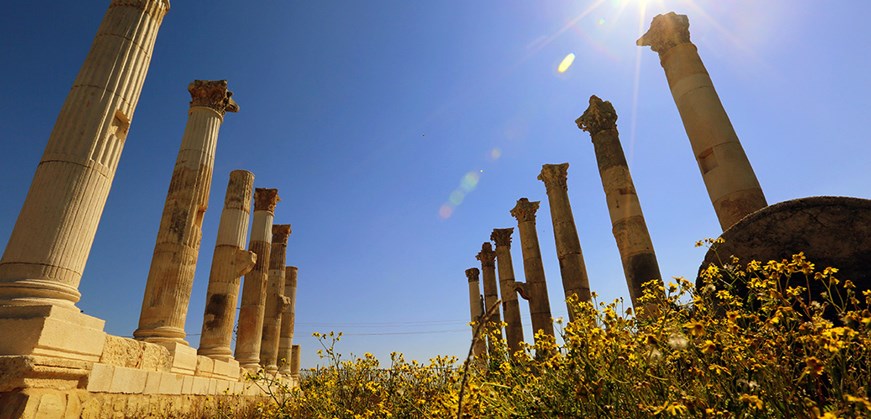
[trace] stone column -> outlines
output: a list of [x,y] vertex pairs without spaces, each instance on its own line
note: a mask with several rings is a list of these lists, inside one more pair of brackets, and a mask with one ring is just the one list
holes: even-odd
[[[482,250],[477,254],[476,259],[481,261],[483,282],[484,300],[484,313],[492,307],[499,301],[495,262],[496,254],[492,248],[492,244],[485,241],[482,245]],[[497,330],[501,330],[501,318],[498,307],[487,321],[490,326],[487,330],[491,332]]]
[[295,324],[295,308],[298,268],[294,266],[288,266],[286,269],[286,279],[284,293],[288,304],[282,315],[279,343],[278,359],[279,363],[279,372],[284,376],[289,376],[291,372],[290,367],[290,362],[292,358],[292,352]]
[[[556,247],[565,295],[567,299],[573,295],[577,295],[581,301],[591,301],[591,296],[589,282],[577,230],[567,192],[567,177],[568,163],[561,164],[544,164],[538,179],[544,182],[548,196]],[[569,306],[569,318],[573,318],[573,309]]]
[[272,227],[275,207],[279,201],[278,190],[274,189],[256,188],[254,197],[255,209],[251,236],[249,244],[249,250],[257,254],[256,266],[244,277],[235,351],[235,357],[242,367],[254,372],[259,371],[259,359],[265,308],[268,272],[270,261],[271,251]]
[[633,306],[638,309],[643,283],[654,279],[662,282],[661,276],[653,246],[619,138],[616,122],[618,116],[611,103],[592,95],[588,109],[576,121],[579,128],[590,133],[592,139],[611,220]]
[[298,383],[300,378],[300,362],[301,352],[300,345],[292,345],[292,348],[290,362],[290,371],[291,369],[290,377]]
[[[0,355],[45,355],[51,357],[90,361],[98,361],[105,340],[104,321],[81,313],[75,304],[81,298],[78,289],[150,63],[158,30],[170,6],[168,0],[112,0],[90,49],[61,109],[0,262]],[[76,381],[88,371],[67,365],[59,368],[60,376],[52,376],[52,367],[29,359],[24,367],[0,374],[0,382],[12,383],[13,375],[29,377],[34,370],[39,382]]]
[[287,298],[284,294],[286,282],[286,254],[288,238],[291,233],[291,225],[272,225],[272,241],[270,254],[269,273],[266,292],[266,299],[260,351],[260,363],[269,374],[274,375],[278,370],[278,357],[282,315],[288,304]]
[[238,112],[238,107],[232,98],[226,80],[216,81],[195,80],[187,87],[192,97],[187,123],[171,180],[161,220],[144,294],[138,329],[133,333],[136,339],[154,343],[178,343],[186,345],[184,329],[192,288],[201,239],[203,218],[208,204],[218,134],[225,112]]
[[690,40],[688,17],[671,13],[655,16],[648,32],[637,41],[638,46],[650,46],[652,50],[658,53],[672,94],[684,125],[710,197],[722,228],[726,230],[748,214],[767,206],[767,202],[754,172],[694,44]]
[[212,261],[206,300],[205,312],[198,354],[226,361],[232,359],[231,343],[233,327],[236,319],[236,312],[241,276],[249,272],[254,266],[257,254],[244,249],[248,232],[254,177],[252,173],[242,170],[237,170],[230,173],[223,211],[221,215],[215,248]]
[[[479,282],[479,278],[480,270],[476,268],[471,268],[464,271],[468,280],[469,290],[471,322],[473,322],[477,325],[481,320],[483,314],[482,299]],[[482,336],[475,336],[475,330],[476,326],[472,326],[473,350],[473,357],[479,358],[485,355],[486,349],[485,343]]]
[[540,330],[547,335],[554,336],[554,332],[542,258],[537,234],[535,217],[540,204],[538,201],[531,202],[526,198],[521,198],[517,202],[515,207],[510,211],[511,215],[517,219],[518,224],[526,283],[516,283],[516,287],[523,298],[528,299],[534,335]]
[[510,251],[513,228],[505,228],[503,229],[494,229],[491,234],[491,239],[496,245],[495,251],[497,259],[497,265],[504,317],[507,324],[506,329],[506,337],[511,355],[521,349],[521,343],[523,339],[523,331],[520,314],[519,304],[515,290],[514,270]]

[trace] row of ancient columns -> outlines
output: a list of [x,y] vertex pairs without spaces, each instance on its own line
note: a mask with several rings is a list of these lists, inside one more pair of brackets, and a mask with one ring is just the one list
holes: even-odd
[[[690,42],[687,17],[670,13],[655,17],[648,32],[638,41],[638,45],[650,46],[659,56],[714,208],[724,231],[749,214],[767,206],[762,190],[694,45]],[[469,283],[472,322],[490,321],[490,330],[496,328],[500,320],[498,309],[490,319],[482,319],[483,313],[499,301],[493,260],[497,261],[507,344],[512,353],[520,348],[523,335],[516,292],[528,301],[535,336],[554,334],[541,253],[535,225],[535,215],[540,203],[521,198],[510,213],[518,222],[526,283],[515,281],[510,252],[512,229],[494,229],[490,239],[496,244],[496,253],[487,241],[477,257],[482,266],[485,298],[481,306],[477,268],[465,270]],[[576,121],[577,126],[590,134],[613,229],[631,299],[636,310],[641,309],[642,284],[651,280],[662,281],[652,242],[619,138],[616,122],[617,114],[611,103],[592,95],[587,110]],[[567,164],[544,164],[538,178],[545,183],[563,287],[567,301],[576,298],[582,301],[591,301],[590,287],[580,243],[567,192]],[[475,342],[475,356],[481,356],[485,352],[483,341]],[[652,307],[646,307],[639,314],[656,315]],[[569,303],[570,321],[577,314]]]
[[[169,8],[169,0],[112,0],[89,52],[61,110],[0,263],[0,356],[21,357],[24,366],[5,379],[31,379],[55,375],[75,382],[90,369],[86,363],[99,361],[106,336],[103,321],[82,313],[75,305],[80,298],[78,287],[141,92],[160,25]],[[199,354],[222,360],[232,359],[230,348],[241,275],[245,275],[235,356],[244,367],[255,370],[263,366],[269,373],[278,373],[280,360],[291,361],[279,371],[287,376],[299,371],[299,347],[293,344],[294,302],[298,269],[285,266],[289,225],[273,225],[274,208],[279,199],[275,189],[253,189],[253,174],[240,170],[231,173],[212,263]],[[185,325],[202,235],[202,224],[209,199],[218,133],[226,113],[239,111],[225,81],[196,80],[189,85],[191,99],[188,118],[168,191],[145,288],[136,339],[163,345],[174,355],[197,353],[186,341]],[[245,250],[252,197],[255,201],[251,242]]]

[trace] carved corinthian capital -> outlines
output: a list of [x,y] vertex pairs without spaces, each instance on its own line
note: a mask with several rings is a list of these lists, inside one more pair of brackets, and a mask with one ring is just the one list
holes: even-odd
[[215,110],[223,116],[227,112],[238,112],[239,108],[235,101],[231,98],[232,92],[228,90],[228,84],[226,80],[218,80],[214,81],[206,80],[194,80],[188,87],[192,99],[190,103],[190,107],[207,107]]
[[589,98],[589,106],[582,116],[575,121],[578,127],[592,135],[605,130],[616,130],[616,122],[618,117],[614,108],[609,101],[604,101],[594,95]]
[[469,282],[478,282],[479,278],[480,270],[476,268],[472,268],[465,270],[465,273]]
[[287,244],[289,236],[291,233],[291,225],[287,224],[280,225],[274,224],[272,227],[272,244]]
[[495,261],[496,255],[492,248],[492,244],[488,242],[482,243],[482,250],[477,254],[476,259],[482,262],[482,266],[490,267],[495,266]]
[[535,221],[536,213],[540,205],[539,201],[530,202],[527,198],[520,198],[517,202],[515,207],[509,213],[519,221],[517,222],[522,222]]
[[569,165],[568,163],[563,163],[561,164],[546,164],[542,166],[542,170],[537,179],[544,182],[547,190],[549,192],[553,189],[555,190],[560,189],[567,192],[567,172]]
[[112,0],[110,7],[133,7],[144,11],[148,14],[157,19],[163,18],[170,8],[170,0]]
[[497,248],[502,247],[510,248],[511,244],[511,237],[515,228],[504,228],[502,229],[494,229],[491,234],[490,239],[496,244]]
[[660,14],[653,18],[650,28],[636,43],[639,46],[650,46],[653,51],[661,54],[667,51],[671,48],[677,45],[690,42],[689,23],[686,15],[679,15],[672,12],[665,14]]
[[261,188],[256,188],[254,196],[255,206],[255,211],[268,211],[273,213],[277,204],[280,200],[277,189]]

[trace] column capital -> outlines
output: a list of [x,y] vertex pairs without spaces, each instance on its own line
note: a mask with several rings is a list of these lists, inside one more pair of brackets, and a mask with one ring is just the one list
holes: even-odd
[[540,205],[539,201],[530,202],[527,198],[520,198],[517,202],[515,207],[509,213],[519,221],[517,222],[522,222],[535,221],[536,213]]
[[639,46],[650,46],[653,51],[659,53],[663,53],[677,45],[685,43],[690,43],[689,22],[686,15],[680,15],[670,12],[671,13],[657,15],[653,19],[649,30],[635,43]]
[[513,234],[514,228],[510,228],[494,229],[491,234],[490,238],[496,245],[497,249],[503,246],[510,249],[511,245],[511,235]]
[[262,188],[256,188],[254,196],[255,204],[255,211],[267,211],[273,213],[277,204],[280,200],[278,193],[278,189]]
[[477,282],[479,281],[479,277],[480,271],[478,268],[470,268],[465,270],[465,273],[469,282]]
[[583,114],[575,121],[578,127],[582,130],[588,132],[593,135],[606,130],[616,130],[616,122],[618,118],[616,111],[609,101],[604,101],[593,94],[589,100],[589,106]]
[[567,171],[570,163],[563,163],[561,164],[546,164],[542,166],[542,170],[537,179],[544,182],[547,190],[549,191],[553,188],[558,188],[567,191]]
[[163,18],[170,8],[170,0],[112,0],[110,7],[116,7],[120,6],[125,7],[133,7],[145,11],[150,15],[156,18]]
[[227,80],[195,80],[189,84],[188,89],[192,98],[190,104],[191,107],[207,107],[214,110],[223,116],[227,112],[238,112],[239,108],[236,102],[231,98],[232,92],[228,90],[228,84]]
[[281,244],[286,245],[288,241],[289,236],[291,233],[291,224],[285,224],[279,225],[274,223],[272,226],[272,244]]
[[477,254],[476,259],[482,262],[482,266],[487,267],[494,267],[496,255],[492,248],[492,244],[489,242],[484,242],[482,245],[482,250]]

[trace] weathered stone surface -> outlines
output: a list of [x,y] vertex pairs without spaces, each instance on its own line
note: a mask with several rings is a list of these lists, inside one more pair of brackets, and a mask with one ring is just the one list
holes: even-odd
[[272,238],[269,269],[266,294],[266,303],[264,309],[264,316],[260,352],[260,363],[267,373],[273,375],[278,372],[278,360],[282,315],[289,302],[284,295],[286,280],[286,256],[288,239],[291,232],[291,225],[272,225]]
[[[491,242],[483,242],[481,251],[477,254],[476,259],[480,261],[482,266],[483,288],[484,291],[485,313],[497,304],[499,300],[495,265],[496,253],[493,251]],[[488,320],[488,330],[491,332],[495,330],[501,330],[501,318],[498,306]]]
[[536,215],[540,202],[531,202],[526,198],[520,198],[510,213],[517,219],[518,224],[526,283],[515,283],[515,290],[524,298],[528,300],[533,329],[533,337],[540,330],[547,335],[554,336],[554,332],[543,264],[536,228]]
[[476,358],[486,355],[486,344],[482,336],[475,336],[475,330],[478,324],[480,324],[483,313],[483,301],[479,281],[480,270],[477,268],[470,268],[465,270],[465,272],[468,281],[469,291],[470,313],[471,322],[477,324],[472,327],[472,336],[474,340],[473,347],[473,356]]
[[292,350],[295,326],[295,310],[296,294],[298,274],[298,268],[294,266],[288,266],[285,271],[286,277],[284,295],[287,300],[287,305],[282,315],[278,360],[279,364],[279,372],[284,376],[289,376],[290,372],[290,362],[292,355]]
[[505,329],[508,346],[511,354],[522,349],[521,344],[523,340],[523,330],[521,321],[519,303],[515,291],[515,278],[512,259],[510,251],[513,228],[506,228],[502,229],[494,229],[491,234],[491,239],[496,245],[495,251],[504,318],[507,325]]

